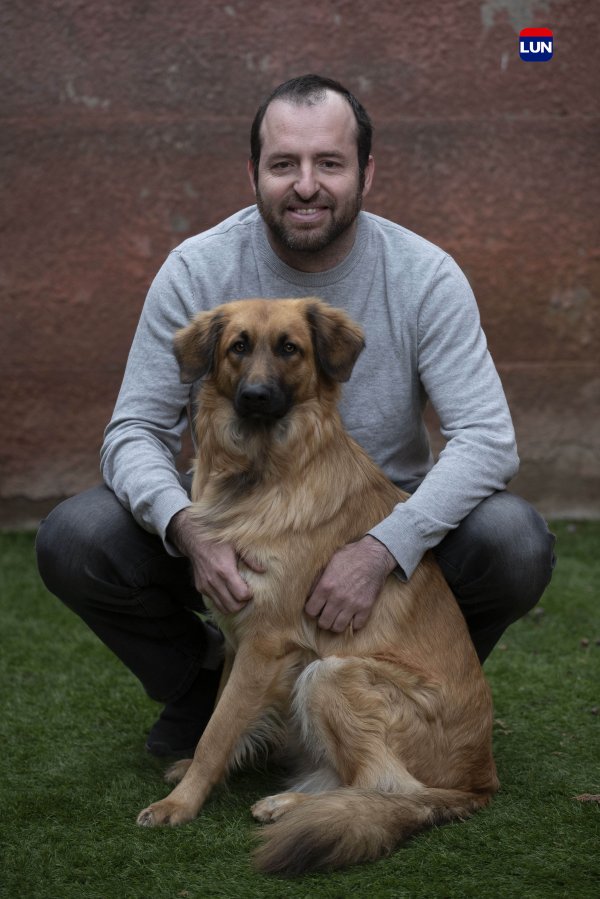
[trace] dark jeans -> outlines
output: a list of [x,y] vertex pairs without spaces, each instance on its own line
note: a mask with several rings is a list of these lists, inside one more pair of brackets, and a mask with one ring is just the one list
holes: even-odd
[[[78,614],[139,679],[150,697],[164,703],[180,699],[203,670],[218,667],[211,631],[194,612],[203,609],[201,598],[192,585],[188,559],[169,556],[159,538],[143,530],[104,485],[70,498],[54,509],[40,527],[37,540],[38,568],[47,588]],[[554,539],[539,514],[525,501],[509,493],[496,493],[481,503],[435,550],[436,558],[460,605],[481,661],[487,657],[505,629],[537,603],[552,575]]]

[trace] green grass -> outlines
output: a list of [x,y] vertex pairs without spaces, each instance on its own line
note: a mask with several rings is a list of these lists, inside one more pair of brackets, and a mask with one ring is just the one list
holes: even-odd
[[502,788],[491,807],[464,823],[453,824],[421,834],[385,860],[332,875],[313,875],[289,881],[257,875],[250,866],[253,827],[248,805],[274,787],[275,774],[243,771],[212,796],[198,821],[180,829],[140,829],[134,824],[138,810],[168,791],[161,781],[161,766],[143,752],[144,737],[158,710],[128,673],[71,613],[45,591],[36,574],[32,535],[0,535],[0,734],[2,738],[2,776],[0,780],[0,896],[12,899],[195,899],[199,897],[408,897],[412,899],[446,897],[600,897],[600,805],[576,801],[577,794],[600,794],[600,523],[560,524],[554,528],[558,535],[559,565],[539,611],[511,627],[485,666],[495,698],[495,752]]

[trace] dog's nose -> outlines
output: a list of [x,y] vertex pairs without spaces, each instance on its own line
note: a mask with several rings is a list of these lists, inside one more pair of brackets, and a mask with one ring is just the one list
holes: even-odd
[[288,408],[289,404],[284,393],[277,384],[260,382],[255,384],[246,384],[240,385],[235,398],[235,406],[237,413],[243,417],[270,418],[278,418],[284,415]]
[[272,397],[272,392],[265,384],[256,384],[254,385],[247,385],[242,388],[239,395],[241,402],[250,410],[259,412],[267,409]]

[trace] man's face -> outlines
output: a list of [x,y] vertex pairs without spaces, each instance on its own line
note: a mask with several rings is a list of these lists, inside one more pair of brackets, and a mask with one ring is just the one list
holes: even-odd
[[373,158],[366,167],[364,185],[361,189],[357,152],[357,127],[353,112],[345,99],[335,92],[327,92],[324,100],[313,105],[298,105],[277,99],[268,106],[261,128],[262,146],[256,185],[251,164],[249,170],[259,210],[268,227],[272,244],[281,257],[293,264],[304,255],[328,253],[343,257],[350,249],[354,239],[355,223],[363,198],[370,188],[373,172]]

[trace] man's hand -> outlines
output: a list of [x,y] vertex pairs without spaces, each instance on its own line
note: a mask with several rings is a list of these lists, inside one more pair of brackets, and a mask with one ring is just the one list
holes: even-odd
[[[252,597],[252,591],[238,571],[238,557],[230,543],[219,543],[199,537],[188,508],[175,514],[169,524],[167,531],[168,538],[192,563],[195,588],[201,593],[209,597],[221,614],[229,614],[240,611]],[[254,571],[261,572],[265,570],[250,560],[244,558],[244,563]]]
[[383,544],[369,534],[359,541],[346,545],[335,553],[315,586],[305,606],[307,615],[317,619],[319,627],[341,634],[351,622],[355,631],[364,626],[387,577],[396,566],[396,560]]

